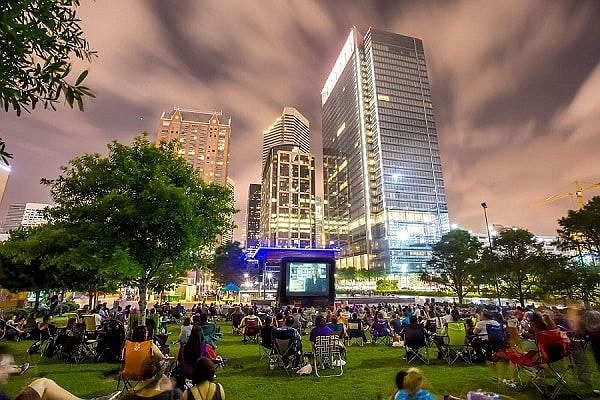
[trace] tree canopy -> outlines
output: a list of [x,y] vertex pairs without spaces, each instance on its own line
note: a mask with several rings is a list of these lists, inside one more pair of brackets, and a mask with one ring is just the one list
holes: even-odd
[[137,286],[140,292],[140,312],[145,310],[147,289],[165,287],[176,282],[183,273],[193,268],[197,257],[202,248],[213,244],[217,236],[224,233],[231,225],[231,217],[234,211],[231,191],[224,186],[205,183],[183,159],[177,155],[175,143],[164,143],[157,147],[148,141],[145,135],[136,138],[130,146],[115,142],[108,144],[108,155],[88,154],[72,159],[67,166],[62,167],[60,176],[53,180],[43,180],[50,188],[56,206],[49,211],[50,219],[76,231],[83,241],[95,243],[95,249],[88,256],[103,260],[107,268],[119,273],[121,282]]
[[[89,62],[97,53],[91,50],[82,30],[75,10],[79,5],[79,0],[2,0],[0,4],[0,103],[7,113],[12,108],[19,116],[23,110],[34,109],[39,102],[45,107],[55,109],[55,105],[62,99],[72,108],[75,103],[82,111],[84,97],[95,97],[91,90],[83,83],[88,74],[87,70],[80,72],[76,79],[73,79],[71,58],[76,58]],[[0,137],[0,156],[5,162],[13,156],[5,150],[4,142]]]
[[428,264],[431,270],[423,271],[421,275],[427,280],[440,284],[453,290],[457,295],[459,303],[463,302],[464,296],[475,289],[475,284],[474,277],[477,271],[480,254],[482,246],[478,239],[465,230],[458,229],[454,229],[444,235],[441,239],[432,249],[432,257]]
[[600,196],[595,196],[579,210],[569,210],[568,215],[558,220],[560,228],[558,230],[559,243],[564,250],[571,250],[577,253],[580,258],[585,254],[591,257],[594,263],[600,261]]
[[75,103],[83,110],[83,97],[93,97],[93,93],[82,84],[87,75],[87,71],[80,72],[74,83],[69,82],[72,70],[71,58],[76,58],[90,62],[96,53],[91,50],[80,26],[80,21],[77,16],[76,9],[79,5],[79,0],[5,0],[0,3],[0,52],[2,59],[0,66],[0,101],[6,112],[11,108],[20,116],[22,109],[35,108],[39,102],[46,108],[50,107],[54,109],[61,96],[71,108]]
[[493,247],[491,253],[488,248],[484,257],[484,264],[488,272],[487,276],[491,278],[498,276],[500,292],[506,297],[518,299],[521,305],[525,307],[525,300],[531,297],[540,288],[542,274],[551,269],[559,268],[564,260],[559,256],[551,254],[545,251],[542,244],[538,242],[532,233],[524,229],[513,228],[501,231],[493,240]]
[[233,282],[239,286],[241,286],[243,279],[243,274],[247,269],[246,260],[246,256],[241,247],[239,241],[226,243],[220,246],[215,249],[213,264],[211,270],[214,274],[217,281],[225,284],[229,282]]

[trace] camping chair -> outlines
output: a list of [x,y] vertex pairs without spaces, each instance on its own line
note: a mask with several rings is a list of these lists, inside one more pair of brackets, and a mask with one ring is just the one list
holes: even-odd
[[241,322],[244,316],[244,315],[240,313],[241,314],[231,314],[232,328],[232,334],[236,335],[240,335],[242,332],[241,326]]
[[259,351],[260,361],[264,358],[269,358],[273,348],[273,333],[274,328],[271,326],[262,326],[261,329],[261,333],[259,339]]
[[144,363],[147,358],[152,356],[152,341],[150,340],[142,342],[133,342],[126,340],[123,352],[122,366],[120,371],[116,390],[119,390],[121,383],[123,383],[123,389],[127,391],[133,390],[138,383],[143,380],[143,371]]
[[80,324],[76,324],[74,328],[71,336],[64,335],[64,331],[60,336],[61,340],[57,340],[56,351],[57,356],[67,362],[78,363],[89,358],[94,358],[95,354],[95,350],[96,340],[87,340],[85,333],[86,328],[84,323]]
[[[429,364],[429,358],[427,334],[423,326],[419,324],[416,325],[410,324],[404,328],[405,354],[407,362],[408,363],[418,358],[426,364]],[[421,349],[425,349],[425,358],[420,352]]]
[[98,342],[96,348],[96,356],[97,360],[103,360],[107,362],[115,362],[120,359],[126,334],[124,326],[122,322],[118,320],[107,320],[102,323],[98,336]]
[[203,333],[205,342],[209,344],[216,349],[217,345],[217,341],[222,338],[222,334],[223,333],[219,332],[219,327],[215,323],[209,322],[201,326]]
[[[343,373],[343,366],[345,362],[342,357],[341,344],[340,339],[334,336],[317,336],[313,345],[313,354],[314,370],[317,377],[324,377],[341,376]],[[318,370],[331,369],[335,372],[331,374],[327,375],[320,374]],[[338,367],[340,373],[336,373]]]
[[243,332],[243,339],[245,343],[249,337],[253,342],[258,342],[258,337],[260,333],[260,327],[258,321],[259,321],[258,317],[251,319],[246,319],[245,324],[242,328]]
[[82,316],[86,329],[86,334],[90,337],[94,337],[97,333],[96,317],[92,314],[87,314]]
[[352,343],[356,343],[360,346],[364,346],[363,336],[364,338],[364,333],[361,320],[357,322],[349,322],[348,326],[346,342],[349,347]]
[[469,364],[472,363],[471,356],[471,348],[467,344],[467,333],[466,328],[463,322],[449,322],[446,329],[447,335],[447,343],[442,346],[445,352],[445,358],[448,364],[452,364],[460,358]]
[[494,361],[494,354],[503,351],[508,347],[507,340],[507,335],[505,330],[502,325],[497,325],[487,324],[486,327],[487,335],[488,339],[485,347],[486,357],[487,361]]
[[[512,349],[508,349],[501,354],[511,362],[517,366],[517,378],[522,386],[521,371],[527,372],[531,377],[530,382],[545,398],[554,399],[560,393],[561,389],[566,389],[570,394],[576,398],[582,397],[570,388],[558,367],[559,362],[569,358],[569,339],[558,329],[543,331],[536,334],[536,339],[538,350],[532,350],[524,354],[516,352]],[[547,385],[547,379],[551,380],[553,384]]]
[[269,359],[269,369],[275,369],[276,367],[284,369],[288,375],[291,376],[292,371],[299,366],[301,354],[301,348],[296,337],[293,328],[287,329],[275,329],[272,333],[273,344]]
[[387,320],[383,319],[378,319],[374,321],[371,327],[373,340],[373,344],[377,344],[378,340],[382,341],[387,344],[391,346],[391,340],[393,336],[392,334],[392,330]]

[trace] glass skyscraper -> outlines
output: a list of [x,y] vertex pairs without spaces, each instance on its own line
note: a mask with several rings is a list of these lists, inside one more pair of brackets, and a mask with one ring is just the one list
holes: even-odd
[[339,267],[382,269],[389,275],[414,274],[426,266],[431,254],[431,248],[449,228],[449,222],[434,115],[422,41],[418,39],[371,28],[363,37],[355,27],[349,35],[322,90],[324,177],[324,223],[327,247],[340,247]]

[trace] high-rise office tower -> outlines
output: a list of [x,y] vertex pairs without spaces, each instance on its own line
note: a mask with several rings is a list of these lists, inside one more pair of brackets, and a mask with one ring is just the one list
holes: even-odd
[[370,28],[363,37],[355,27],[349,35],[322,90],[322,116],[324,167],[324,213],[327,245],[341,247],[340,267],[373,268],[384,268],[387,274],[401,274],[418,272],[430,258],[431,248],[449,228],[448,215],[434,115],[423,45],[419,39]]
[[268,154],[265,166],[263,170],[260,229],[261,233],[261,246],[311,248],[316,247],[317,240],[315,229],[315,157],[310,153],[301,151],[297,145],[283,144],[271,148]]
[[260,243],[260,224],[261,202],[261,184],[252,183],[249,185],[248,196],[248,201],[246,219],[246,249],[256,249]]
[[306,153],[310,153],[310,125],[308,119],[303,115],[294,107],[284,107],[282,115],[276,119],[272,125],[263,132],[262,165],[264,167],[271,147],[278,145],[287,144],[291,144],[299,147],[299,150]]
[[214,182],[225,186],[227,182],[229,161],[229,150],[231,131],[231,118],[225,116],[220,112],[204,112],[176,107],[171,111],[163,112],[158,125],[156,142],[175,140],[179,142],[178,154],[185,158],[188,162],[203,177],[204,181],[209,183]]
[[5,232],[21,227],[33,227],[41,225],[47,222],[43,212],[48,208],[53,206],[43,203],[16,203],[14,204],[10,204],[7,213],[2,229]]

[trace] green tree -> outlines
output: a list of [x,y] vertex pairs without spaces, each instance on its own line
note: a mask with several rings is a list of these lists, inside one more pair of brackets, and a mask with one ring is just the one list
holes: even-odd
[[[76,14],[76,9],[79,5],[79,0],[2,0],[0,4],[0,53],[2,62],[0,64],[0,103],[6,112],[11,108],[20,116],[22,109],[34,109],[39,102],[45,107],[55,109],[55,105],[62,97],[71,108],[75,103],[83,111],[83,98],[88,97],[95,97],[89,88],[82,84],[88,73],[86,69],[80,73],[73,83],[69,81],[72,76],[72,66],[71,61],[73,57],[89,62],[97,54],[89,48]],[[5,161],[13,156],[5,150],[4,142],[0,137],[0,157]]]
[[570,301],[576,300],[583,302],[586,308],[590,308],[592,304],[597,303],[600,297],[600,267],[597,265],[583,265],[575,260],[568,262],[565,258],[563,263],[557,264],[557,268],[548,268],[542,276],[541,285],[542,291],[547,294],[552,294]]
[[493,248],[491,253],[487,248],[484,257],[484,264],[490,283],[497,275],[500,291],[504,296],[518,299],[521,305],[525,307],[525,300],[529,298],[540,289],[542,275],[551,269],[557,268],[561,261],[560,257],[544,251],[543,246],[530,231],[522,229],[507,229],[499,233],[493,240]]
[[350,268],[341,268],[336,270],[336,274],[338,279],[340,280],[347,281],[353,281],[355,280],[357,276],[357,272],[356,268],[352,267],[348,267]]
[[71,61],[73,57],[89,62],[97,54],[91,50],[80,26],[80,21],[76,14],[76,9],[79,5],[79,0],[5,0],[0,3],[0,52],[2,59],[0,66],[0,100],[5,110],[14,109],[19,116],[23,109],[34,108],[40,102],[47,108],[55,109],[55,105],[62,97],[71,108],[75,102],[83,111],[83,98],[87,96],[94,97],[88,88],[82,85],[88,71],[81,72],[73,84],[69,82],[72,66]]
[[241,247],[239,241],[227,243],[215,249],[214,261],[211,269],[217,281],[223,284],[230,282],[234,282],[236,285],[241,286],[243,279],[243,273],[247,270],[246,265],[246,256]]
[[218,184],[205,184],[182,157],[177,156],[175,143],[162,144],[158,147],[148,141],[145,135],[136,138],[130,146],[114,142],[108,145],[108,155],[88,154],[71,160],[67,166],[61,168],[61,175],[55,180],[43,180],[50,188],[56,206],[49,211],[49,218],[69,228],[73,227],[84,241],[95,244],[96,251],[89,253],[88,257],[94,257],[104,262],[104,268],[116,270],[116,274],[121,277],[121,283],[137,286],[140,294],[139,306],[141,315],[145,314],[148,290],[161,288],[176,282],[183,273],[193,268],[202,249],[213,244],[216,237],[230,228],[233,210],[230,190]]
[[454,229],[444,235],[438,243],[433,246],[432,253],[432,258],[428,262],[429,269],[421,272],[421,279],[436,283],[449,288],[456,293],[459,303],[462,303],[465,295],[476,290],[476,286],[474,278],[479,266],[479,260],[482,247],[478,239],[465,230],[458,229]]
[[114,269],[101,268],[97,258],[86,256],[94,251],[94,244],[84,242],[74,233],[57,224],[46,224],[35,228],[13,230],[8,241],[0,244],[0,285],[13,290],[26,290],[38,293],[44,290],[73,290],[90,292],[103,291],[114,291],[118,286],[118,280],[114,273]]
[[600,196],[595,196],[579,210],[569,210],[568,215],[559,220],[558,238],[560,247],[566,250],[570,250],[576,252],[582,263],[586,256],[590,256],[594,262],[600,261]]

